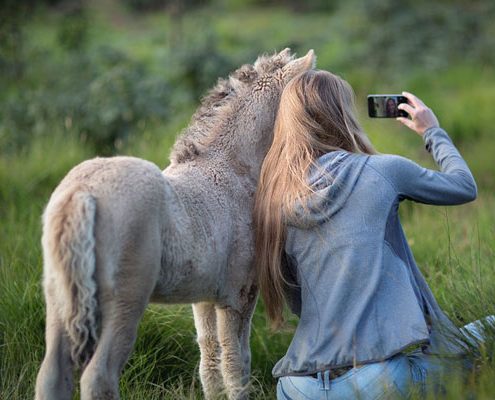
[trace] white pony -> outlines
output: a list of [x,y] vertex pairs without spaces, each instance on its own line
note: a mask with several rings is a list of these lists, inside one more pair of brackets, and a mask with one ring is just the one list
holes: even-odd
[[43,216],[44,289],[46,302],[46,354],[37,378],[36,400],[72,399],[74,366],[81,369],[81,400],[119,399],[119,375],[132,350],[139,322],[148,302],[177,303],[192,303],[198,341],[201,353],[200,376],[206,399],[216,398],[224,389],[230,399],[247,398],[250,372],[250,323],[258,291],[253,265],[252,206],[261,163],[272,141],[272,131],[281,92],[288,81],[296,75],[314,67],[315,59],[313,51],[296,60],[287,49],[272,56],[262,56],[252,65],[244,65],[225,80],[221,79],[205,98],[188,127],[173,147],[170,166],[162,172],[152,163],[132,157],[97,158],[82,163],[71,170],[52,194]]

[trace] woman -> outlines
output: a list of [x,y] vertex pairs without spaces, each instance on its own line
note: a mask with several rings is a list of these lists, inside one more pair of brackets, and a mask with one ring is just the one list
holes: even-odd
[[[398,105],[412,118],[396,118],[420,135],[442,172],[425,169],[403,157],[377,154],[355,118],[352,89],[344,80],[328,72],[311,70],[293,79],[283,92],[276,121],[273,143],[262,166],[255,206],[257,265],[262,294],[269,319],[277,326],[281,323],[284,301],[301,318],[286,354],[274,367],[273,374],[279,378],[277,393],[278,399],[371,399],[408,394],[412,383],[424,391],[443,374],[445,357],[449,357],[449,370],[465,368],[465,339],[440,309],[413,258],[398,218],[398,204],[404,199],[439,205],[462,204],[476,199],[477,189],[472,174],[431,110],[412,94],[404,92],[410,103]],[[469,327],[476,337],[478,323]]]
[[396,105],[397,107],[396,100],[393,98],[388,98],[386,101],[386,117],[397,117],[397,110]]

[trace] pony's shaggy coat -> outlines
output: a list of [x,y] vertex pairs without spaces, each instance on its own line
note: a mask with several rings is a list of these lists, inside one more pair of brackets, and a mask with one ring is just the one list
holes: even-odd
[[43,221],[44,287],[46,303],[46,354],[37,378],[36,400],[71,399],[73,390],[73,366],[80,367],[81,373],[81,400],[118,399],[119,376],[134,344],[138,324],[149,301],[169,303],[194,303],[193,310],[201,354],[200,375],[206,399],[216,398],[224,389],[230,399],[246,398],[250,371],[249,333],[258,290],[253,264],[252,206],[261,163],[271,143],[273,126],[281,92],[290,78],[314,66],[314,55],[311,50],[305,57],[294,59],[287,49],[278,54],[260,57],[254,65],[244,65],[227,79],[220,79],[217,85],[204,99],[189,126],[179,138],[172,151],[170,165],[162,172],[154,164],[132,157],[98,158],[84,162],[72,169],[55,190],[45,210]]

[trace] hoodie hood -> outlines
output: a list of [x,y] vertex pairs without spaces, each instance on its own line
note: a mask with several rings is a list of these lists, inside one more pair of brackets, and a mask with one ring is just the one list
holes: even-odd
[[316,164],[310,171],[308,180],[310,185],[314,191],[309,200],[306,207],[299,204],[296,208],[294,217],[289,220],[289,224],[301,228],[309,228],[313,226],[321,224],[327,221],[343,207],[352,191],[369,156],[353,153],[342,150],[337,150],[326,154],[317,159]]

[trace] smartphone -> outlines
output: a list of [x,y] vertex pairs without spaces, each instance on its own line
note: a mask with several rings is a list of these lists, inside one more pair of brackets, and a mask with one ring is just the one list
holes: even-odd
[[368,109],[369,117],[376,118],[385,118],[408,117],[408,115],[405,111],[397,109],[398,104],[405,103],[409,103],[406,97],[401,95],[395,94],[375,94],[367,96],[368,104]]

